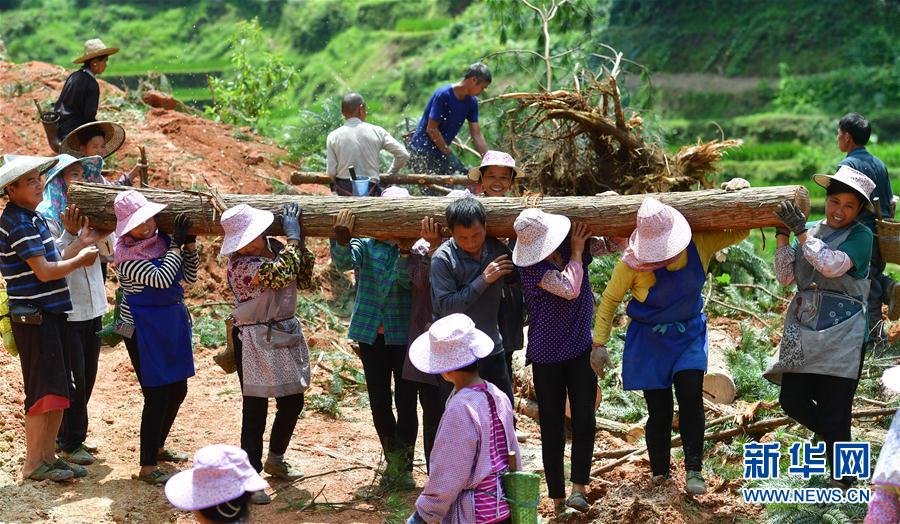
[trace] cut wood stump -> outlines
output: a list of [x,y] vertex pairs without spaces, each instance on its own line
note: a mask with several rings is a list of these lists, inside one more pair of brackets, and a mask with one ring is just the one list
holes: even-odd
[[[399,174],[395,175],[381,175],[379,178],[381,185],[417,185],[468,186],[475,185],[474,181],[470,180],[467,176],[453,175],[411,174]],[[307,184],[330,185],[333,181],[333,177],[325,173],[307,172],[293,172],[290,178],[291,184],[298,185]]]
[[[333,219],[342,208],[350,209],[356,217],[354,236],[381,238],[418,238],[424,216],[442,218],[448,205],[456,199],[441,197],[413,197],[402,199],[390,199],[374,197],[305,196],[301,195],[254,195],[224,194],[221,199],[230,207],[243,203],[279,214],[284,204],[290,202],[298,203],[303,208],[302,223],[304,235],[314,237],[333,236]],[[773,212],[781,201],[792,200],[805,210],[809,209],[808,191],[803,186],[775,186],[754,188],[731,192],[719,190],[653,194],[651,195],[683,212],[694,231],[773,227],[781,224]],[[598,197],[545,197],[536,204],[546,212],[565,215],[585,223],[595,235],[628,236],[635,227],[636,213],[645,195]],[[149,200],[168,205],[156,218],[162,230],[171,231],[175,215],[186,213],[192,221],[191,233],[199,235],[222,235],[219,212],[213,207],[211,194],[194,191],[180,191],[142,188],[142,192]],[[69,185],[68,198],[95,227],[113,229],[116,223],[113,205],[116,194],[131,188],[82,183]],[[513,222],[526,205],[523,199],[510,197],[480,197],[487,211],[487,227],[489,235],[505,238],[514,236]],[[272,235],[282,234],[280,219],[276,219],[266,233]]]

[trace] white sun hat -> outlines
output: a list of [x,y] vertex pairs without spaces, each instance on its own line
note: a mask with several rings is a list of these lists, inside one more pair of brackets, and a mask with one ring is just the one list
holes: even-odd
[[865,198],[865,207],[871,211],[875,209],[870,197],[876,187],[876,183],[863,173],[849,166],[841,165],[834,175],[819,174],[813,175],[813,180],[822,187],[827,189],[832,181],[838,181],[848,186]]
[[73,60],[75,64],[83,63],[91,59],[99,57],[112,55],[118,52],[120,48],[108,47],[99,39],[90,39],[84,42],[83,55]]
[[428,331],[416,338],[410,346],[409,353],[410,362],[420,371],[430,374],[437,374],[456,370],[469,365],[491,354],[495,346],[491,337],[476,328],[471,318],[461,313],[455,313],[442,318],[434,322]]
[[245,204],[240,204],[226,210],[221,217],[221,224],[225,233],[220,252],[221,256],[233,254],[264,233],[274,221],[274,214],[268,211],[257,209]]
[[522,267],[532,266],[545,259],[555,251],[565,239],[571,227],[571,221],[567,216],[551,214],[535,208],[530,208],[522,211],[516,219],[514,223],[517,239],[512,255],[513,264]]
[[671,259],[682,252],[689,244],[692,238],[692,232],[689,224],[683,215],[673,207],[663,204],[652,197],[647,197],[643,201],[637,213],[637,226],[629,238],[628,247],[624,256],[639,264],[657,263]]
[[58,158],[54,157],[33,156],[23,155],[4,155],[4,162],[0,169],[0,189],[4,188],[19,178],[30,172],[35,171],[42,174],[49,170],[58,162]]
[[192,511],[210,508],[233,500],[248,492],[260,491],[270,487],[268,483],[258,474],[250,463],[246,452],[236,446],[217,444],[204,447],[195,453],[193,468],[176,474],[165,484],[165,493],[172,505],[179,509]]

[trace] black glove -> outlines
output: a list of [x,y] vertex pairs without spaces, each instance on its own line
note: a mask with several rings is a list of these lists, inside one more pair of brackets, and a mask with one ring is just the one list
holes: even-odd
[[300,217],[303,211],[297,203],[288,203],[283,206],[281,221],[284,233],[288,240],[301,241],[301,236]]
[[775,213],[778,218],[797,236],[807,231],[807,219],[803,213],[792,201],[786,200],[781,203]]
[[189,235],[188,232],[192,225],[192,223],[189,217],[183,213],[181,213],[175,217],[172,240],[173,244],[182,249],[186,244],[194,243],[196,240],[196,235]]

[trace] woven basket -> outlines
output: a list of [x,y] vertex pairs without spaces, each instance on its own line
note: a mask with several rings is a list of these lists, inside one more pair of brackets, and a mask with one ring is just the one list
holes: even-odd
[[502,477],[504,493],[510,508],[510,517],[512,524],[535,524],[537,520],[537,507],[540,500],[540,484],[541,478],[538,474],[517,471],[504,473]]
[[883,259],[887,262],[896,263],[900,263],[900,222],[884,220],[876,220],[876,227],[880,252]]

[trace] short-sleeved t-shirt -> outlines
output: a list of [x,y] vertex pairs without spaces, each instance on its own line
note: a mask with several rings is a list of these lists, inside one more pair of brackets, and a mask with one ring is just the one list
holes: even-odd
[[[871,260],[872,250],[872,246],[874,238],[872,231],[862,223],[857,220],[851,227],[848,237],[838,246],[838,250],[846,253],[853,263],[853,267],[846,273],[854,278],[863,279],[868,277],[869,268]],[[807,228],[811,229],[821,221],[812,221],[807,223]],[[800,246],[795,238],[792,246],[796,249]]]
[[466,120],[472,123],[478,123],[478,104],[477,97],[467,96],[461,101],[454,95],[452,85],[447,84],[434,92],[425,108],[423,115],[412,137],[410,145],[413,150],[423,153],[435,155],[442,155],[426,132],[429,118],[439,122],[438,128],[446,144],[450,144],[456,136]]
[[7,285],[7,291],[10,304],[21,303],[35,304],[45,311],[57,313],[66,313],[73,310],[65,278],[44,282],[38,279],[26,261],[36,256],[44,256],[48,262],[57,262],[61,260],[52,234],[44,218],[37,212],[25,209],[9,201],[0,217],[0,271]]

